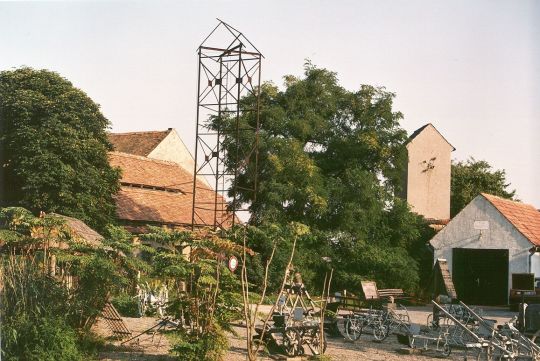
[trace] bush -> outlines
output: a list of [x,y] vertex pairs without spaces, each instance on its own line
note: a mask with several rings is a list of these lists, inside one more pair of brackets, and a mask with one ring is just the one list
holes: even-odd
[[[113,293],[126,283],[122,265],[115,263],[115,254],[103,249],[88,248],[72,239],[63,222],[54,216],[35,217],[23,208],[0,208],[0,236],[4,242],[0,260],[0,283],[3,287],[0,297],[0,314],[2,338],[2,356],[7,360],[65,360],[76,361],[88,358],[88,353],[94,353],[99,344],[99,340],[92,337],[89,331],[92,323],[102,310],[109,294]],[[44,246],[56,243],[64,243],[70,246],[65,249]],[[66,270],[66,274],[62,272],[51,273],[52,266]],[[74,277],[70,280],[64,277],[67,273]]]
[[179,335],[179,340],[170,351],[179,357],[177,359],[184,361],[222,361],[228,349],[228,340],[224,331],[217,325],[215,324],[202,335],[195,337],[188,334],[187,333]]
[[2,324],[3,344],[2,354],[6,360],[19,361],[77,361],[86,359],[83,354],[79,350],[77,342],[77,335],[72,328],[68,326],[64,320],[60,318],[43,317],[35,320],[25,319],[19,319],[11,320],[11,322]]
[[139,311],[139,307],[137,299],[127,294],[121,294],[112,299],[112,303],[117,310],[122,316],[127,317],[140,317]]

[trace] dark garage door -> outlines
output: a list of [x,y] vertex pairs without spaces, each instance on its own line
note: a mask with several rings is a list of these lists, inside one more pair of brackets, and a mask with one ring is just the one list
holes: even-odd
[[476,305],[500,305],[507,304],[508,290],[508,250],[504,249],[477,249],[453,248],[452,276],[459,299],[466,303]]

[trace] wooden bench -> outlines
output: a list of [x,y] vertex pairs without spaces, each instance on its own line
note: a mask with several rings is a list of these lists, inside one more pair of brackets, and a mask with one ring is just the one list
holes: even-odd
[[392,297],[392,299],[400,298],[404,298],[405,296],[404,291],[401,289],[380,289],[379,288],[378,293],[379,298],[384,298],[390,301],[390,297]]
[[375,281],[361,281],[361,286],[366,300],[373,301],[380,301],[382,298],[392,303],[397,298],[401,299],[406,298],[404,291],[401,289],[378,289]]

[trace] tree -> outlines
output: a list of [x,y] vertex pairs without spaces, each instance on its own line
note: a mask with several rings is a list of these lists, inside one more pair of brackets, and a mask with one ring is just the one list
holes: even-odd
[[505,170],[493,170],[492,166],[486,161],[478,161],[471,157],[467,161],[452,162],[451,195],[451,216],[453,217],[458,213],[473,199],[481,193],[487,193],[509,199],[514,199],[516,191],[507,189],[511,185],[506,178],[506,174]]
[[[359,285],[350,281],[350,277],[377,277],[382,285],[405,285],[411,289],[418,281],[415,259],[410,256],[418,253],[418,241],[425,233],[426,223],[412,214],[405,203],[393,196],[399,192],[406,159],[405,142],[408,134],[399,124],[403,114],[392,109],[394,94],[381,87],[363,85],[356,91],[349,91],[341,86],[334,72],[318,68],[307,62],[303,77],[286,76],[284,91],[269,82],[261,87],[259,150],[257,169],[254,162],[243,166],[236,180],[238,200],[250,206],[252,216],[250,223],[263,229],[269,224],[284,224],[298,222],[307,225],[311,231],[299,239],[295,264],[306,273],[307,285],[312,278],[314,287],[320,285],[328,266],[321,256],[333,259],[336,286]],[[227,154],[236,154],[236,146],[252,145],[254,140],[242,138],[237,142],[232,131],[236,121],[233,117],[223,116],[210,118],[209,126],[215,129],[225,127],[232,136],[224,142]],[[239,120],[240,128],[255,127],[257,118],[251,112],[243,114]],[[256,251],[268,255],[269,248],[263,237],[247,243]],[[395,277],[388,275],[388,261],[408,266],[404,272],[396,272]],[[255,188],[250,183],[256,170],[258,179],[256,200],[252,198],[252,193],[241,190]],[[288,246],[276,252],[274,264],[280,264]],[[236,168],[233,157],[228,157],[225,162],[230,169]],[[248,96],[241,101],[253,103],[256,99]],[[256,262],[260,273],[264,259]],[[247,137],[246,132],[241,132],[240,137]],[[246,104],[246,108],[253,108],[252,104]],[[380,271],[373,275],[374,268]],[[247,149],[238,153],[245,154]]]
[[82,91],[57,73],[46,70],[36,70],[29,68],[21,68],[11,71],[0,72],[0,145],[2,177],[0,181],[4,187],[0,192],[0,203],[25,207],[35,212],[40,211],[56,212],[76,217],[101,230],[115,219],[115,207],[113,196],[119,189],[119,171],[109,165],[106,152],[111,149],[106,133],[109,122],[101,113],[98,106]]

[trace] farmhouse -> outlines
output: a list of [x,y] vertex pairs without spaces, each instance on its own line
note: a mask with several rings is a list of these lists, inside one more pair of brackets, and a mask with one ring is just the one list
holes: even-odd
[[[194,160],[175,130],[170,128],[166,131],[157,131],[109,134],[109,138],[115,151],[109,153],[109,161],[112,166],[121,168],[122,176],[120,182],[121,188],[116,197],[117,215],[120,221],[131,231],[137,233],[145,231],[146,225],[188,226],[192,225],[193,180]],[[204,204],[205,208],[197,212],[197,216],[194,222],[196,226],[206,226],[215,224],[214,217],[219,217],[219,223],[227,225],[232,216],[226,212],[226,202],[219,194],[216,201],[216,193],[204,179],[197,179],[196,200],[198,204]]]
[[540,240],[540,212],[533,206],[483,193],[475,198],[438,233],[429,242],[434,252],[434,259],[443,258],[447,260],[458,296],[464,303],[477,304],[507,304],[512,273],[535,273],[536,277],[540,277]]

